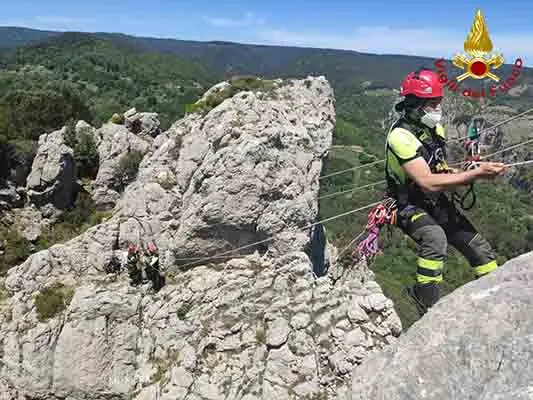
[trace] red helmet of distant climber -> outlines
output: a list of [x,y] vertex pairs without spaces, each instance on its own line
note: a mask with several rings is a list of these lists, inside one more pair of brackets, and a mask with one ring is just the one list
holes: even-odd
[[154,243],[149,243],[148,246],[148,251],[153,254],[157,252],[157,248]]
[[128,247],[127,251],[131,254],[132,253],[137,253],[138,251],[138,249],[136,245],[132,244],[131,243]]
[[409,73],[402,83],[400,92],[401,96],[413,95],[417,97],[426,99],[439,97],[443,97],[443,84],[439,81],[439,77],[436,73],[428,69],[422,68],[414,72]]

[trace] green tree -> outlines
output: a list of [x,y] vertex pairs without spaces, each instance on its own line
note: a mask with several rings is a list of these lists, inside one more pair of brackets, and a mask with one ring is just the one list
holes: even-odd
[[99,168],[99,155],[97,147],[92,134],[88,132],[79,132],[78,134],[76,143],[74,149],[74,157],[76,164],[78,175],[81,178],[87,177],[88,178],[95,179]]

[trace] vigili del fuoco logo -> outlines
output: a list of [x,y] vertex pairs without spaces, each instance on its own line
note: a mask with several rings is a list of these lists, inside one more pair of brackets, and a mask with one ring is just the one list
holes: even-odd
[[[503,82],[497,74],[497,70],[504,64],[504,57],[500,54],[491,54],[493,47],[484,18],[480,10],[477,10],[471,30],[464,43],[464,49],[468,55],[462,54],[458,54],[453,58],[452,62],[454,66],[465,71],[454,79],[449,78],[446,71],[444,58],[438,59],[435,64],[440,81],[450,90],[454,92],[461,90],[461,94],[466,97],[494,97],[499,93],[506,93],[513,85],[521,72],[523,62],[521,58],[517,58],[513,66],[511,74]],[[480,80],[489,80],[488,88],[477,89],[461,86],[468,78]]]

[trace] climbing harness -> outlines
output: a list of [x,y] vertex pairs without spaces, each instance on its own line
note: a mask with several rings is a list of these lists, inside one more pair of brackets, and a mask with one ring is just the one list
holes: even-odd
[[396,200],[390,197],[388,197],[371,210],[368,215],[368,221],[365,230],[366,236],[358,245],[352,254],[352,258],[357,262],[363,259],[367,260],[371,259],[382,251],[379,245],[379,238],[382,227],[387,224],[390,225],[396,225],[397,213]]
[[[477,128],[474,126],[469,129],[467,140],[464,143],[463,147],[466,153],[466,155],[461,165],[462,169],[465,171],[477,168],[482,158],[480,150],[480,133]],[[452,201],[460,206],[463,210],[467,211],[473,208],[477,201],[474,185],[472,182],[464,193],[460,194],[457,189],[453,190],[451,197]]]

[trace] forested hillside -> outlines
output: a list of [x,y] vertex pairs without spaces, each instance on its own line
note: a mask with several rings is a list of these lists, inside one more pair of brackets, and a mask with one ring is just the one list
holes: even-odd
[[[186,105],[194,102],[212,84],[228,76],[244,73],[274,77],[302,77],[308,75],[325,75],[333,85],[336,94],[337,126],[333,147],[323,175],[383,158],[386,120],[398,93],[393,91],[407,71],[422,65],[431,66],[432,59],[401,56],[380,56],[330,50],[282,48],[221,43],[205,43],[147,39],[107,34],[93,35],[70,33],[51,38],[49,33],[36,36],[30,32],[18,37],[11,30],[9,37],[0,30],[0,47],[15,47],[19,44],[39,40],[44,42],[6,52],[1,58],[0,81],[0,142],[13,144],[30,159],[39,135],[62,126],[70,120],[83,119],[96,126],[131,107],[144,111],[158,112],[164,128],[184,115]],[[469,213],[481,231],[493,243],[501,262],[533,248],[533,205],[530,195],[504,183],[478,185],[478,205]],[[390,237],[384,232],[385,253],[371,264],[383,289],[394,301],[406,327],[418,318],[414,308],[402,291],[409,284],[414,282],[416,266],[413,243],[394,230]],[[321,217],[327,218],[381,199],[383,186],[324,199],[320,203]],[[321,195],[384,179],[381,164],[321,180]],[[360,213],[327,224],[328,235],[340,250],[362,230],[366,222],[366,214]],[[468,264],[452,250],[445,274],[446,290],[450,290],[472,278]],[[520,97],[502,96],[497,102],[513,105],[516,110],[530,107],[528,88]],[[527,84],[529,71],[521,84]],[[505,132],[513,131],[510,124]]]
[[24,48],[6,54],[1,58],[0,83],[0,137],[26,148],[43,133],[61,127],[69,120],[83,119],[96,126],[110,119],[114,113],[121,113],[132,107],[148,111],[157,111],[164,127],[183,116],[186,105],[196,100],[215,80],[209,72],[199,64],[173,56],[140,52],[86,35],[73,33],[62,35],[45,43]]

